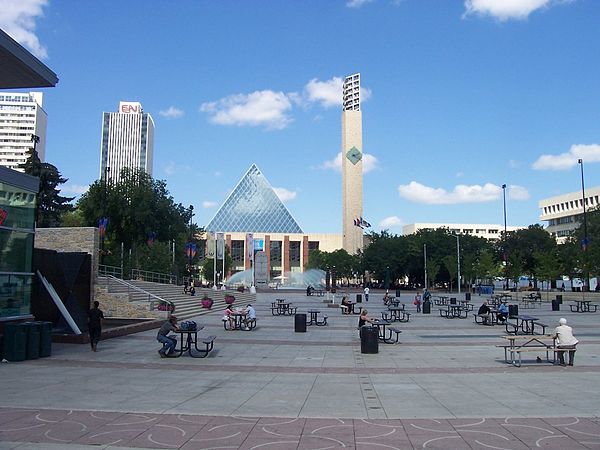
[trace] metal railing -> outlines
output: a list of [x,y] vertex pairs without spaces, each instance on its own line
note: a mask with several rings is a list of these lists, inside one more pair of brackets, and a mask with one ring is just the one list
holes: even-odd
[[131,274],[131,279],[140,280],[159,283],[166,284],[177,284],[177,276],[170,274],[141,270],[140,269],[132,269]]
[[99,275],[104,276],[112,276],[123,279],[123,271],[122,267],[116,266],[103,265],[99,265],[98,268]]
[[156,295],[138,287],[128,282],[111,275],[106,275],[106,286],[108,291],[110,292],[110,287],[111,283],[127,287],[127,294],[130,302],[131,300],[131,295],[132,291],[143,294],[145,296],[147,296],[147,300],[150,306],[151,311],[158,309],[158,305],[163,304],[168,305],[168,315],[170,316],[171,312],[175,306],[173,302],[169,300],[160,297]]

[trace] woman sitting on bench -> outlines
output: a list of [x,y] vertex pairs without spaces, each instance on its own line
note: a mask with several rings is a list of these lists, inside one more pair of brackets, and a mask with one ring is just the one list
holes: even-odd
[[346,295],[345,294],[342,298],[341,303],[342,314],[350,314],[351,312],[351,305]]

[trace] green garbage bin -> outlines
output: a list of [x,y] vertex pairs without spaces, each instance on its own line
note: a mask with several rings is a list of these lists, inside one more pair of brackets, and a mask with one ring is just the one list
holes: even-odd
[[27,338],[26,329],[18,323],[7,323],[4,327],[3,354],[3,358],[11,362],[24,361],[26,358],[26,348]]
[[47,357],[51,356],[52,336],[52,322],[43,321],[34,322],[40,325],[40,338],[39,357]]
[[26,348],[26,359],[35,359],[39,358],[40,342],[40,333],[41,327],[39,323],[33,322],[25,322],[20,325],[26,330],[27,339]]

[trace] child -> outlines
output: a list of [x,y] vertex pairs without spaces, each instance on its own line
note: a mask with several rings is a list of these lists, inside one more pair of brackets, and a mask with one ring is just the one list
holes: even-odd
[[421,296],[419,292],[417,292],[414,300],[413,303],[416,307],[417,309],[417,313],[421,312]]

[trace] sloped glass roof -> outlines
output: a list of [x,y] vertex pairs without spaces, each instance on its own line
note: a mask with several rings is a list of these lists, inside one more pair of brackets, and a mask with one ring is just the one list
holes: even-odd
[[206,227],[206,231],[221,232],[253,232],[276,233],[302,233],[301,228],[278,197],[269,183],[254,163],[253,164]]

